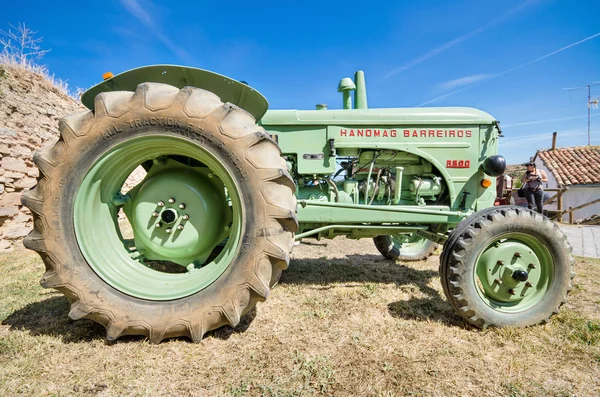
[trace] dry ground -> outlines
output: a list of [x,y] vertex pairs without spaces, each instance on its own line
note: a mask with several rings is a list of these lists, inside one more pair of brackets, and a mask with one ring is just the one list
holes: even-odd
[[397,396],[411,395],[520,396],[600,396],[600,261],[578,258],[576,284],[569,304],[549,324],[523,329],[494,329],[483,331],[466,328],[454,314],[443,296],[437,272],[438,256],[407,266],[382,260],[370,240],[356,241],[337,239],[332,241],[303,244],[295,248],[293,261],[267,302],[263,303],[236,329],[222,329],[209,335],[201,344],[193,344],[181,338],[153,346],[141,338],[123,339],[111,346],[104,344],[102,328],[87,320],[69,321],[67,300],[51,290],[44,290],[36,283],[44,270],[40,258],[24,250],[0,256],[0,395],[160,395],[237,396],[356,395]]

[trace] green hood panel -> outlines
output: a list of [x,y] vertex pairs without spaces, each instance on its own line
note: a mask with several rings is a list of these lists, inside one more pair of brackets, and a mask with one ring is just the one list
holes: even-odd
[[491,115],[478,109],[461,107],[441,107],[439,108],[390,108],[380,109],[376,108],[368,109],[328,110],[271,110],[267,112],[260,122],[263,126],[274,125],[387,125],[452,125],[456,124],[471,125],[488,125],[497,122]]
[[92,87],[82,95],[81,102],[89,109],[93,109],[94,99],[99,93],[110,91],[135,91],[138,84],[146,82],[154,82],[168,84],[180,88],[187,86],[192,86],[210,91],[219,96],[223,102],[230,102],[249,112],[258,120],[264,115],[268,108],[268,103],[264,96],[250,86],[225,76],[216,73],[201,69],[172,65],[154,65],[133,69],[114,76]]

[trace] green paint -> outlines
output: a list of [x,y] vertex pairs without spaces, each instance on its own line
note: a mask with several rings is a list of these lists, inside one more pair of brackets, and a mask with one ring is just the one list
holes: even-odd
[[143,252],[145,257],[157,260],[168,260],[185,267],[194,262],[203,263],[218,243],[228,237],[223,225],[231,224],[231,211],[227,205],[224,186],[220,179],[207,177],[211,171],[207,168],[189,167],[173,160],[168,160],[163,164],[157,164],[152,167],[144,180],[128,194],[133,197],[133,201],[124,205],[124,211],[131,223],[134,230],[136,248]]
[[[213,155],[190,141],[170,136],[148,136],[131,139],[117,145],[97,160],[87,172],[75,197],[74,210],[74,226],[80,249],[91,267],[104,281],[119,291],[139,298],[153,300],[169,300],[188,296],[208,286],[220,276],[235,258],[240,245],[243,220],[243,206],[237,186],[226,167]],[[171,160],[155,162],[145,179],[126,195],[132,200],[115,200],[129,174],[141,163],[168,155],[184,156],[201,162],[205,167],[191,167]],[[117,221],[117,214],[121,204],[132,225],[137,251],[132,251],[128,242],[122,236]],[[167,210],[175,210],[174,232],[165,234],[165,225],[157,231],[152,211],[162,213]],[[146,266],[148,262],[166,259],[188,268],[184,273],[169,273]],[[207,255],[219,244],[224,244],[223,250],[217,257],[204,264]],[[184,211],[177,207],[184,199],[186,206]],[[166,203],[164,207],[156,206],[160,198]],[[183,231],[175,231],[179,224],[185,225]],[[170,197],[177,198],[174,204],[167,203]],[[189,214],[189,220],[183,220],[183,214]],[[225,200],[225,187],[230,201]],[[213,174],[213,178],[208,177],[209,172]]]
[[402,255],[409,255],[420,252],[429,242],[428,239],[415,233],[405,233],[391,236],[392,243],[398,250],[402,252]]
[[[554,276],[554,261],[546,246],[530,234],[519,233],[507,233],[495,238],[487,246],[477,260],[475,278],[475,283],[478,287],[478,291],[481,297],[488,305],[496,310],[509,313],[521,312],[532,307],[541,301],[550,287]],[[515,272],[525,272],[527,276],[527,281],[519,281],[514,278]]]
[[121,73],[88,89],[82,96],[81,101],[88,109],[93,109],[94,99],[98,93],[109,91],[135,91],[138,84],[146,82],[154,82],[168,84],[180,88],[187,86],[202,88],[219,96],[223,102],[230,102],[244,109],[253,115],[257,119],[261,119],[268,107],[268,102],[258,91],[245,84],[225,76],[206,70],[195,68],[172,65],[154,65],[134,69]]
[[[395,226],[455,225],[471,212],[492,206],[495,198],[495,178],[491,178],[492,186],[486,189],[481,186],[481,180],[486,177],[480,166],[488,156],[497,154],[499,130],[497,122],[491,115],[478,109],[458,107],[436,108],[368,108],[365,78],[361,70],[353,78],[343,78],[337,88],[342,96],[342,110],[267,110],[267,102],[256,90],[229,78],[204,70],[174,66],[157,65],[136,69],[118,75],[87,91],[81,100],[90,108],[95,94],[108,90],[133,90],[137,84],[146,81],[162,82],[180,87],[190,85],[213,91],[224,100],[234,103],[249,111],[277,142],[288,165],[288,170],[297,184],[296,193],[298,199],[308,205],[297,207],[301,231],[326,227],[318,236],[334,237],[338,235],[369,236],[372,231],[365,226],[387,228],[387,234],[396,234]],[[140,225],[137,229],[147,248],[160,257],[173,256],[163,249],[152,248],[153,230]],[[354,161],[352,171],[339,173],[335,183],[327,182],[345,161]],[[214,241],[186,234],[186,238],[202,240],[206,247],[211,247]],[[178,189],[189,189],[192,184],[177,180]],[[193,255],[203,257],[208,249],[197,248]],[[385,170],[384,180],[377,177],[379,170]],[[181,255],[177,263],[187,261],[189,256]],[[352,227],[336,228],[327,225],[353,225]]]

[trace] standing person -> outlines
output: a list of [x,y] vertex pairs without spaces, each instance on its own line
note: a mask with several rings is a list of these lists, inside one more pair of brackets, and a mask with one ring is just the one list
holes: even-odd
[[542,170],[537,170],[535,164],[531,162],[526,163],[527,170],[521,179],[523,183],[525,195],[527,200],[529,209],[533,209],[534,205],[536,206],[537,212],[542,213],[543,207],[543,199],[544,195],[543,186],[543,182],[547,182],[548,180],[546,173]]

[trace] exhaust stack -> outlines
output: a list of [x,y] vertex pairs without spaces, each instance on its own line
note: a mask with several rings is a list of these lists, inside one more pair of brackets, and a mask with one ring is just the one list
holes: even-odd
[[364,72],[361,70],[355,72],[355,76],[354,77],[356,89],[354,93],[354,109],[367,109],[368,107],[367,100],[365,79]]

